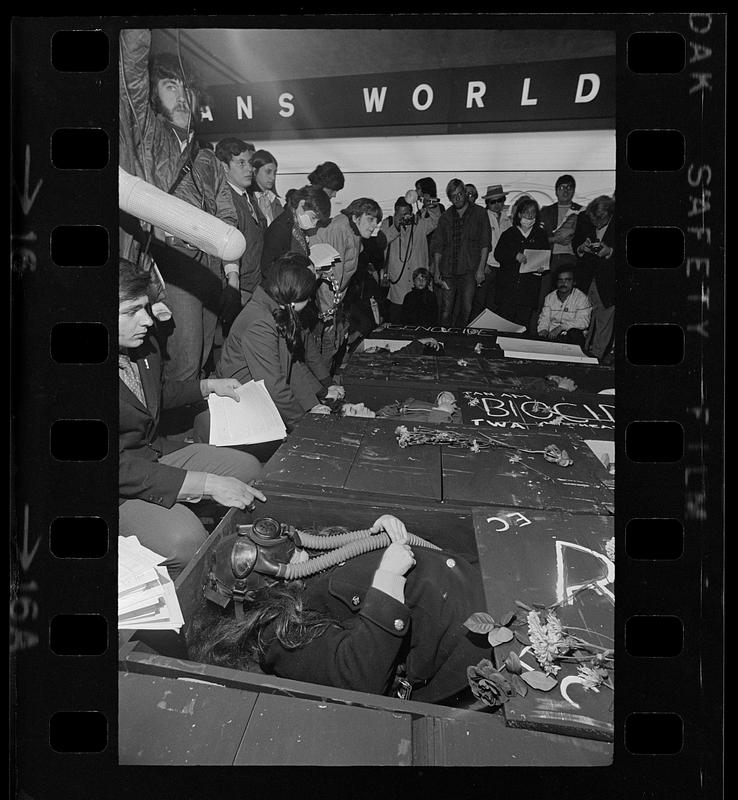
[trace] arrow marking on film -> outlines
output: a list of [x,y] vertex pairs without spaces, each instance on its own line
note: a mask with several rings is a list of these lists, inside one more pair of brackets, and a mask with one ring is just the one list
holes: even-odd
[[27,502],[24,508],[23,548],[19,555],[21,566],[24,572],[27,572],[39,546],[41,539],[39,538],[29,553],[28,544],[29,546],[28,535],[28,522],[29,510]]
[[24,181],[23,192],[19,191],[17,185],[14,180],[15,189],[18,193],[23,213],[26,217],[35,201],[44,179],[39,179],[32,194],[29,195],[30,183],[30,145],[26,145],[25,154]]

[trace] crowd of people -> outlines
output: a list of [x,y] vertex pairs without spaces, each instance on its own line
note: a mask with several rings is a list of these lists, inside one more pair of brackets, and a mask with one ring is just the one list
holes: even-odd
[[[346,185],[340,167],[329,159],[317,164],[304,185],[279,193],[277,157],[235,136],[212,143],[199,140],[193,124],[204,92],[191,68],[176,55],[150,53],[150,31],[122,30],[120,66],[120,166],[129,173],[239,229],[247,243],[240,259],[226,262],[186,241],[121,212],[119,291],[120,530],[163,555],[173,577],[185,567],[208,534],[191,507],[205,498],[225,507],[249,508],[266,498],[251,484],[263,466],[252,452],[208,445],[207,395],[213,393],[238,400],[237,386],[252,379],[263,380],[289,432],[306,413],[323,411],[344,392],[333,378],[349,345],[383,322],[463,328],[485,307],[544,339],[574,343],[603,360],[611,350],[614,318],[614,198],[601,196],[583,209],[573,200],[576,186],[573,176],[563,174],[555,184],[557,203],[541,208],[533,197],[521,196],[508,208],[502,185],[489,186],[480,200],[476,187],[454,177],[445,188],[447,206],[440,200],[434,179],[421,176],[385,219],[375,198],[356,197],[331,218],[331,201]],[[339,253],[332,265],[321,269],[311,261],[311,247],[322,242]],[[184,430],[163,431],[162,410],[186,408]],[[413,566],[393,552],[392,558],[378,559],[373,568],[403,575]],[[525,269],[530,259],[548,253],[546,267]]]

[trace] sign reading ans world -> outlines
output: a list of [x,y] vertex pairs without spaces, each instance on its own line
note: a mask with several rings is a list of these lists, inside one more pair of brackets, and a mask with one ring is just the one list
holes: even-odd
[[481,122],[507,130],[522,130],[527,125],[555,124],[558,130],[612,126],[614,117],[615,77],[614,58],[598,57],[522,64],[497,64],[477,67],[311,78],[208,87],[210,105],[203,110],[200,131],[205,137],[237,133],[244,134],[267,133],[278,139],[280,132],[316,129],[361,128],[380,126],[447,125],[451,133],[455,126]]
[[561,427],[568,428],[589,429],[593,431],[613,431],[615,426],[615,399],[613,395],[588,394],[575,392],[562,393],[510,391],[490,389],[458,389],[458,397],[464,423],[485,429],[516,429]]

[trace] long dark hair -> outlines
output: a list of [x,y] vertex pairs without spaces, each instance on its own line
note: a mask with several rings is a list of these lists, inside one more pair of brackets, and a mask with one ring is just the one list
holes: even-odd
[[[256,180],[256,175],[260,168],[269,164],[274,164],[278,169],[278,163],[276,159],[270,152],[263,149],[259,149],[252,154],[249,161],[253,169],[253,177],[251,185],[247,191],[251,195],[260,190]],[[275,184],[272,190],[275,195],[279,197],[275,180]]]
[[269,647],[276,638],[284,649],[294,650],[311,642],[336,623],[318,612],[304,607],[304,581],[293,581],[285,583],[279,582],[255,591],[252,599],[244,603],[244,620],[236,621],[232,607],[225,610],[206,600],[189,623],[186,632],[189,659],[218,666],[249,670],[256,664],[260,666]]
[[304,360],[304,342],[301,333],[303,326],[294,305],[310,298],[315,291],[316,279],[310,267],[310,260],[303,254],[291,251],[274,260],[264,273],[262,280],[262,288],[279,306],[272,312],[280,335],[284,337],[289,351],[296,360],[300,361]]

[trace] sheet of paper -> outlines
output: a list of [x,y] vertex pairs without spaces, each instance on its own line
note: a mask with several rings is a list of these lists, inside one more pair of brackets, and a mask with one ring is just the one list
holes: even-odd
[[319,242],[310,245],[309,252],[310,259],[316,269],[326,268],[341,260],[340,255],[337,250],[327,243]]
[[380,350],[385,350],[390,352],[394,352],[403,348],[412,343],[413,340],[408,340],[378,339],[372,338],[362,340],[357,347],[356,352],[372,352]]
[[136,537],[118,537],[118,592],[119,596],[136,590],[137,588],[156,581],[156,574],[153,567],[165,561],[165,557],[141,545]]
[[586,356],[578,345],[545,340],[525,339],[519,339],[498,336],[496,342],[502,349],[506,357],[511,358],[575,362],[596,364],[600,362],[595,358]]
[[550,260],[551,250],[541,250],[525,249],[524,254],[527,258],[526,262],[520,265],[519,273],[529,273],[541,270],[545,271],[550,269]]
[[483,329],[514,333],[521,333],[525,331],[525,326],[516,324],[500,316],[488,309],[485,309],[473,320],[465,327],[468,329]]
[[208,398],[210,414],[210,445],[223,446],[260,443],[284,439],[286,435],[286,429],[277,409],[266,388],[263,380],[250,382],[239,387],[236,391],[240,398],[240,402],[228,397],[221,397],[211,393]]
[[615,465],[615,445],[614,441],[598,440],[588,440],[584,440],[592,451],[608,470]]

